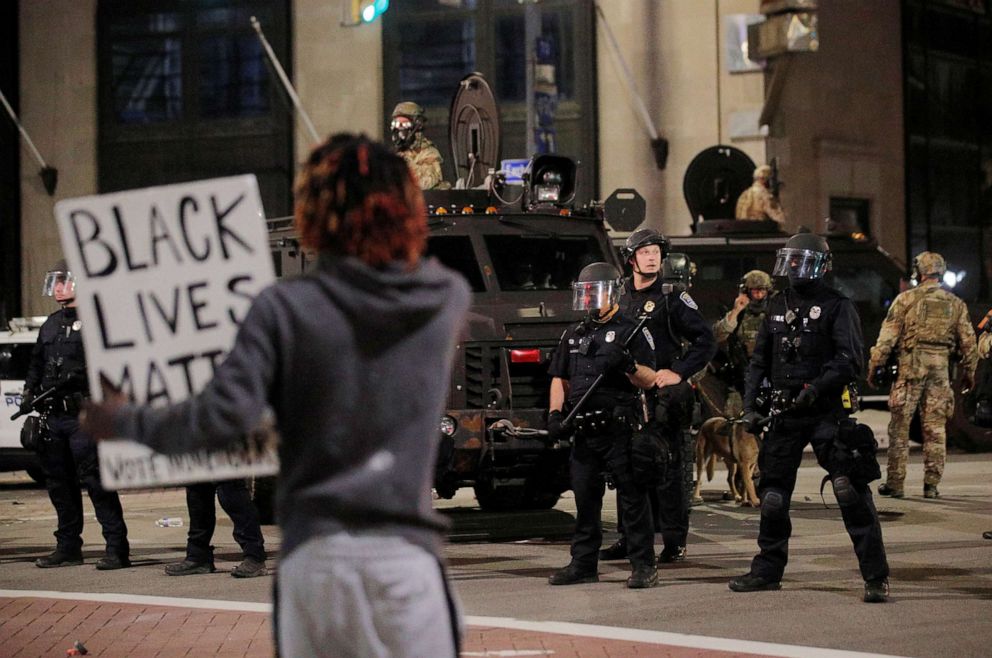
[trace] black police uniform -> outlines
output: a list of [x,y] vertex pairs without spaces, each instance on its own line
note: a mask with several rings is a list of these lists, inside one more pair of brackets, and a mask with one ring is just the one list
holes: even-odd
[[117,493],[105,490],[100,483],[96,446],[91,437],[80,429],[78,417],[82,402],[89,394],[80,324],[75,308],[68,307],[51,314],[41,328],[37,342],[33,350],[25,385],[29,398],[56,386],[56,392],[39,405],[50,434],[39,445],[39,458],[45,474],[48,493],[57,514],[58,527],[54,534],[57,541],[57,552],[72,559],[80,559],[84,518],[81,487],[85,487],[92,502],[105,539],[107,557],[117,557],[124,566],[128,563],[129,547],[121,503]]
[[[691,405],[691,388],[687,380],[704,368],[716,352],[717,346],[711,327],[703,318],[695,302],[688,293],[664,283],[659,276],[649,286],[636,290],[631,276],[626,280],[621,299],[621,312],[628,317],[637,317],[644,312],[646,303],[651,302],[653,306],[648,326],[654,341],[655,365],[658,370],[669,369],[680,375],[683,381],[671,391],[676,403],[667,407],[671,411]],[[680,433],[688,429],[691,418],[684,412],[680,418],[672,417],[664,430],[672,451],[672,458],[661,486],[650,491],[656,531],[661,532],[665,551],[672,555],[687,543],[694,454],[684,436],[671,436],[672,432]],[[684,350],[683,341],[688,344]]]
[[841,420],[850,414],[842,402],[843,388],[860,376],[864,366],[864,347],[858,314],[851,300],[816,279],[801,292],[791,288],[770,298],[768,314],[759,330],[746,381],[745,412],[754,412],[760,385],[765,379],[787,399],[793,399],[808,385],[816,391],[815,402],[803,409],[793,409],[776,416],[764,438],[758,462],[761,475],[757,492],[761,500],[758,544],[760,551],[753,559],[750,573],[774,584],[781,580],[788,558],[788,543],[792,528],[789,507],[804,449],[811,442],[818,461],[828,472],[865,581],[885,580],[889,573],[878,516],[867,482],[848,477],[839,464],[834,441]]
[[187,544],[187,560],[194,563],[214,565],[213,547],[210,543],[216,526],[215,494],[223,510],[229,515],[234,525],[233,536],[241,548],[245,557],[265,563],[266,555],[258,512],[250,496],[244,478],[224,481],[195,483],[186,487],[186,497],[190,520]]
[[[629,459],[630,440],[639,404],[638,390],[620,369],[607,369],[611,351],[622,349],[621,344],[636,327],[636,323],[617,313],[604,323],[588,319],[564,332],[549,368],[550,375],[569,381],[566,411],[580,400],[601,373],[605,378],[578,412],[584,418],[597,412],[613,419],[604,433],[579,430],[584,424],[576,417],[576,433],[570,460],[571,485],[576,499],[576,527],[571,549],[572,566],[581,573],[596,573],[599,551],[602,540],[601,510],[605,487],[604,473],[608,473],[617,490],[627,530],[629,547],[628,556],[634,569],[654,567],[653,530],[646,489],[635,483]],[[638,365],[654,366],[654,355],[645,337],[644,328],[627,346]]]

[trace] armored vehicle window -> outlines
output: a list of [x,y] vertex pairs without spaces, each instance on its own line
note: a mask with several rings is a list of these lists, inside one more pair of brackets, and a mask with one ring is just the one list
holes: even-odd
[[435,257],[444,265],[462,274],[467,280],[474,292],[485,292],[485,286],[478,261],[475,255],[469,236],[431,236],[428,241],[427,254]]
[[500,288],[505,291],[548,290],[568,290],[582,268],[589,263],[606,260],[600,244],[593,236],[542,236],[490,235],[485,238],[487,247]]
[[32,349],[33,343],[25,343],[23,344],[14,344],[0,345],[0,379],[7,380],[22,380],[26,377]]
[[867,268],[851,268],[835,267],[832,273],[834,284],[838,290],[859,305],[866,304],[874,311],[884,316],[888,308],[898,291],[877,272]]

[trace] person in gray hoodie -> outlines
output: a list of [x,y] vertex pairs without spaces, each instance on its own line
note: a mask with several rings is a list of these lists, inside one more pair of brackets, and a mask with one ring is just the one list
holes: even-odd
[[235,345],[200,394],[170,408],[131,406],[120,394],[105,388],[102,402],[87,407],[84,424],[97,437],[128,437],[164,453],[181,453],[200,448],[219,448],[240,442],[271,408],[281,435],[277,514],[283,537],[274,610],[278,654],[286,656],[457,656],[460,630],[457,607],[443,569],[441,547],[445,522],[432,508],[430,492],[441,417],[458,333],[463,326],[470,298],[466,281],[434,260],[423,257],[427,233],[424,199],[403,158],[363,136],[338,134],[313,149],[296,184],[295,224],[305,247],[320,253],[315,271],[275,283],[258,295],[238,331]]

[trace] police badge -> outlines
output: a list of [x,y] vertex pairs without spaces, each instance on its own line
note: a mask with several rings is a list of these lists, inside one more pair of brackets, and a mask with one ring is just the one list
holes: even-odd
[[812,306],[809,312],[809,318],[815,320],[819,318],[821,314],[821,308],[818,306]]
[[605,342],[610,343],[614,342],[616,337],[616,332],[612,330],[611,330],[606,333],[605,340]]

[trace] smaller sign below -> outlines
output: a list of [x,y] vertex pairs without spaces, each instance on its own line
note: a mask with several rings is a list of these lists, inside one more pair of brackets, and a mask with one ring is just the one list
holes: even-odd
[[519,185],[523,184],[523,174],[527,169],[531,159],[505,159],[501,161],[500,169],[506,174],[506,183]]

